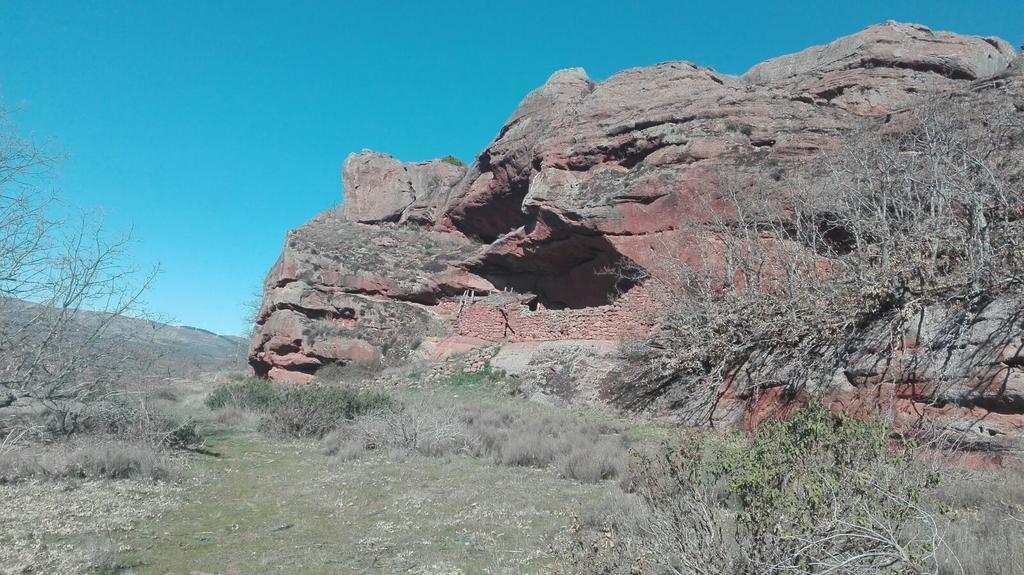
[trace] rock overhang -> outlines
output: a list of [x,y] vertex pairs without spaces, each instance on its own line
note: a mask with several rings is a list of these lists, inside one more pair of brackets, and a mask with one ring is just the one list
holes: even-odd
[[[679,225],[730,217],[720,200],[723,171],[741,178],[768,171],[797,172],[848,133],[877,125],[923,97],[961,94],[970,99],[989,78],[1000,78],[1001,90],[1022,101],[1020,57],[1002,40],[935,32],[918,25],[885,23],[836,41],[762,63],[740,76],[730,76],[686,62],[668,62],[624,71],[594,83],[581,68],[559,70],[523,100],[498,134],[469,167],[442,161],[404,163],[388,155],[369,151],[349,157],[342,172],[346,197],[343,207],[298,230],[271,276],[252,357],[263,373],[308,370],[309,363],[288,353],[306,353],[324,363],[352,361],[361,353],[340,351],[344,346],[321,345],[328,353],[314,352],[306,336],[298,335],[300,352],[284,345],[276,355],[266,353],[275,329],[275,313],[305,313],[310,323],[324,320],[311,302],[341,294],[373,305],[408,306],[425,314],[431,337],[538,338],[585,337],[589,320],[594,337],[613,338],[615,323],[650,327],[641,310],[657,304],[640,283],[621,284],[612,272],[620,266],[652,270],[660,250],[671,249],[684,256],[698,244],[715,240],[686,235]],[[355,338],[335,305],[329,315],[344,340]],[[386,358],[391,347],[372,342],[369,356]],[[505,291],[520,295],[498,305],[486,298]],[[495,324],[470,326],[469,319]]]

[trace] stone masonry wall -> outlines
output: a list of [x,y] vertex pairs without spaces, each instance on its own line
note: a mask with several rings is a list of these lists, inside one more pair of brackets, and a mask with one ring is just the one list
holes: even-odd
[[664,299],[649,290],[634,288],[612,304],[588,308],[549,310],[540,306],[534,311],[522,302],[509,297],[506,301],[495,301],[496,298],[483,298],[479,300],[447,301],[439,304],[454,317],[458,334],[493,341],[504,340],[513,342],[561,340],[566,339],[615,340],[625,337],[640,337],[646,335],[654,325],[654,312],[663,305]]

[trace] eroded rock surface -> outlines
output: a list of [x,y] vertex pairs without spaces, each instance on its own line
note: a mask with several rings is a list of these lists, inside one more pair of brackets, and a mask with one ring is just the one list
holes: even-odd
[[408,222],[418,224],[432,224],[438,207],[447,199],[447,192],[466,174],[466,168],[450,161],[440,160],[408,164],[403,163],[386,154],[369,151],[350,155],[343,164],[343,182],[345,197],[342,209],[347,219],[359,223]]
[[[799,174],[808,161],[836,148],[843,136],[857,129],[900,129],[893,117],[924,98],[953,97],[969,102],[980,116],[1000,106],[1024,115],[1024,71],[1015,50],[1003,40],[934,32],[920,25],[886,23],[799,53],[770,60],[737,77],[681,61],[627,70],[596,84],[580,69],[561,70],[524,99],[495,138],[467,169],[441,160],[410,164],[370,151],[349,157],[343,169],[344,204],[290,233],[281,257],[268,277],[264,302],[249,356],[256,371],[284,381],[304,381],[324,365],[335,362],[401,360],[426,337],[432,350],[456,349],[469,340],[523,345],[560,340],[611,342],[648,333],[656,318],[659,283],[673,281],[654,264],[670,248],[685,262],[690,245],[708,239],[687,236],[683,224],[731,218],[722,174],[772,176],[775,170]],[[958,422],[998,421],[998,425],[964,425],[985,442],[1024,437],[1020,302],[999,300],[971,313],[953,309],[928,310],[920,333],[896,354],[882,354],[868,341],[849,355],[836,383],[842,392],[829,400],[843,410],[877,409],[886,393],[905,416],[927,408]],[[769,374],[762,381],[727,390],[718,421],[748,425],[785,401]],[[609,271],[622,266],[644,270],[659,281],[631,281]],[[949,336],[955,317],[970,325],[968,331]],[[602,382],[584,384],[589,398]]]

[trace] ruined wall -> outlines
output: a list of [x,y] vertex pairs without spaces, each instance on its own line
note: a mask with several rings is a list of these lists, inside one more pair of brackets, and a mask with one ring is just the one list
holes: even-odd
[[540,304],[534,311],[526,303],[511,297],[507,298],[490,297],[478,299],[466,298],[439,304],[453,317],[457,334],[492,341],[504,340],[514,342],[574,339],[614,341],[621,338],[641,337],[647,334],[654,325],[656,311],[664,306],[665,298],[654,290],[639,287],[631,290],[614,302],[606,305],[579,309],[546,309]]

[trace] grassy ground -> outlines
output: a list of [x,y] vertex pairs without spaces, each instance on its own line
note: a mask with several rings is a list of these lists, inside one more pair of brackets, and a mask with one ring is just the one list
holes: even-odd
[[588,486],[558,478],[553,470],[496,466],[486,461],[464,457],[443,459],[381,453],[364,460],[341,463],[322,456],[312,444],[281,444],[255,436],[215,438],[208,446],[222,457],[204,457],[193,464],[201,483],[187,493],[188,503],[158,519],[143,523],[121,542],[132,549],[120,556],[129,573],[304,573],[535,573],[551,562],[548,547],[565,532],[573,509],[615,487],[611,482]]
[[[160,391],[162,411],[198,418],[207,437],[205,449],[218,455],[176,452],[174,481],[74,479],[32,480],[0,486],[0,573],[125,573],[161,575],[371,573],[543,573],[559,562],[554,551],[564,551],[572,514],[580,512],[583,522],[598,524],[617,503],[628,506],[614,479],[586,485],[560,476],[557,464],[543,469],[495,464],[494,457],[442,456],[427,457],[396,449],[373,449],[353,460],[327,456],[317,440],[288,441],[256,432],[259,415],[230,410],[210,411],[203,401],[216,382],[182,382]],[[952,474],[938,494],[952,517],[941,573],[1021,574],[1022,475],[1016,474]],[[530,426],[551,423],[576,425],[565,410],[510,397],[489,381],[466,381],[460,379],[430,388],[392,391],[409,406],[466,406],[519,416]],[[648,422],[624,420],[600,413],[575,411],[571,417],[617,431],[635,449],[651,448],[675,436],[674,430]],[[522,433],[522,427],[509,426],[508,433]]]

